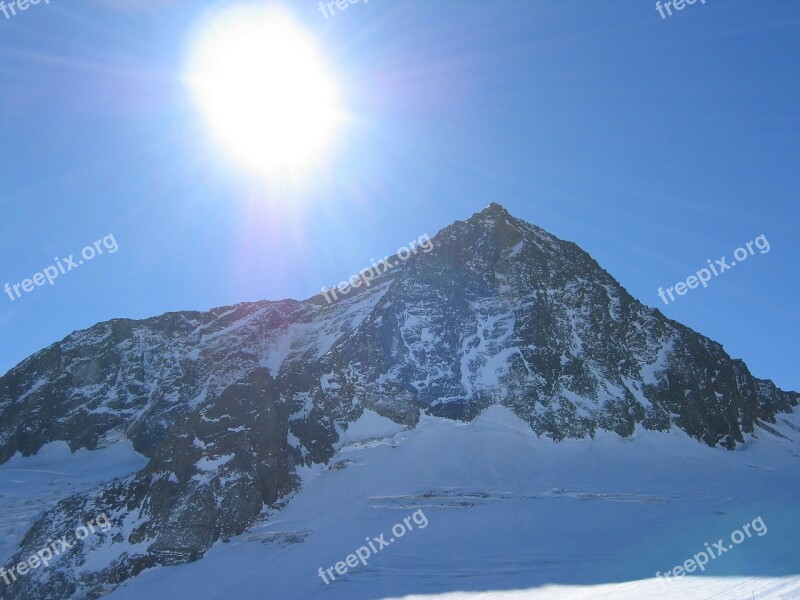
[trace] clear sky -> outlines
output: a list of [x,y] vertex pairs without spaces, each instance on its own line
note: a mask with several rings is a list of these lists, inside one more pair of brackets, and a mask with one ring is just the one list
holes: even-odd
[[[497,201],[515,215],[580,245],[640,300],[723,344],[732,356],[744,359],[757,377],[771,378],[784,388],[800,390],[798,293],[800,151],[800,3],[790,0],[700,0],[663,20],[650,0],[580,1],[363,0],[325,18],[314,0],[283,2],[315,39],[327,72],[338,85],[348,117],[320,162],[293,185],[258,178],[229,160],[212,141],[184,82],[188,47],[200,23],[235,3],[197,0],[45,0],[8,19],[0,15],[0,285],[17,283],[110,234],[119,250],[103,254],[14,300],[0,294],[0,372],[71,332],[114,317],[143,318],[169,311],[203,310],[244,301],[308,297],[344,279],[423,234],[430,234]],[[763,233],[771,247],[666,306],[656,292],[689,276]]]

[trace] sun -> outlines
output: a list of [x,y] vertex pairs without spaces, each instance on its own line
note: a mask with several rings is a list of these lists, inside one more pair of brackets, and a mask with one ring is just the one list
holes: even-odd
[[313,39],[289,14],[275,7],[244,5],[214,13],[199,29],[190,46],[185,77],[194,101],[216,140],[234,158],[245,166],[268,175],[305,168],[319,158],[330,141],[337,122],[337,96],[334,84],[318,53]]

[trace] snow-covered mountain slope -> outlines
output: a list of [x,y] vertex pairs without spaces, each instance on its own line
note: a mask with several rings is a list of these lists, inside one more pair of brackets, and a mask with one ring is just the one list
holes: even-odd
[[[123,438],[150,461],[137,472],[64,498],[39,515],[17,549],[13,560],[22,560],[53,538],[104,512],[113,526],[59,557],[61,570],[40,569],[0,591],[0,598],[36,598],[100,596],[143,571],[159,565],[178,565],[199,559],[218,541],[230,540],[260,522],[266,512],[290,508],[305,470],[328,462],[359,433],[350,429],[392,423],[392,427],[415,427],[436,416],[467,424],[488,408],[505,407],[534,434],[568,449],[576,440],[600,439],[611,434],[635,442],[669,433],[714,455],[748,448],[770,436],[782,444],[778,425],[789,428],[789,439],[800,434],[785,423],[800,398],[752,375],[743,362],[730,357],[721,345],[640,304],[586,253],[494,205],[443,230],[431,240],[431,245],[404,260],[390,259],[392,269],[329,305],[320,295],[304,301],[259,302],[201,312],[173,313],[141,321],[113,320],[74,334],[32,356],[0,378],[0,464],[18,452],[27,457],[54,440],[92,450]],[[369,424],[357,421],[374,413]]]
[[83,449],[73,453],[65,442],[54,442],[42,448],[35,456],[23,457],[18,454],[0,467],[0,566],[6,563],[30,527],[41,514],[69,496],[91,489],[113,478],[126,476],[141,470],[147,463],[147,459],[134,451],[129,441],[121,440],[111,446],[93,451]]
[[[556,442],[539,437],[506,407],[493,406],[469,423],[424,416],[415,429],[342,446],[329,467],[317,466],[303,470],[303,486],[284,509],[244,534],[214,546],[201,561],[178,567],[151,569],[108,596],[115,600],[138,600],[149,597],[194,598],[198,600],[283,598],[362,599],[412,597],[437,598],[800,598],[800,564],[796,547],[800,529],[800,467],[796,444],[768,435],[735,452],[722,452],[695,443],[678,429],[663,434],[639,430],[629,439],[607,432],[590,439]],[[709,563],[704,573],[663,584],[656,577],[722,538],[728,542],[731,533],[761,516],[767,533],[753,536]],[[392,527],[421,509],[428,523],[423,529],[412,520],[413,529],[327,586],[317,572],[343,561],[371,538],[392,539]],[[777,427],[788,434],[793,428],[783,422]]]

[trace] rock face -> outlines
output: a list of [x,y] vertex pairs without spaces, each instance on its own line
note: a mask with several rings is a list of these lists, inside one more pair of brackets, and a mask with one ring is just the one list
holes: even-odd
[[732,449],[797,405],[800,396],[752,376],[743,362],[730,358],[720,345],[637,302],[581,248],[511,216],[495,203],[465,222],[456,222],[411,256],[365,286],[330,304],[320,296],[304,301],[260,302],[198,312],[173,313],[142,321],[113,320],[76,333],[26,359],[0,379],[0,464],[18,452],[30,456],[48,441],[65,440],[74,449],[100,447],[126,436],[151,461],[141,472],[64,500],[32,526],[12,562],[17,563],[79,524],[105,512],[113,527],[75,545],[54,564],[0,588],[3,598],[98,598],[147,567],[197,560],[214,542],[236,535],[286,502],[298,485],[295,466],[328,461],[334,454],[340,433],[366,409],[414,427],[421,412],[469,421],[491,404],[505,404],[540,434],[558,440],[591,436],[599,429],[629,437],[637,427],[663,431],[676,426],[704,444]]

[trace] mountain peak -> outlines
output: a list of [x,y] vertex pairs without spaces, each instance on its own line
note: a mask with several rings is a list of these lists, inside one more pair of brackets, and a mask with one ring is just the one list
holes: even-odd
[[478,214],[484,216],[488,216],[505,218],[507,219],[512,217],[508,211],[502,205],[492,202]]
[[481,211],[474,214],[465,222],[473,228],[473,233],[477,231],[479,236],[487,233],[504,249],[510,248],[517,244],[523,236],[526,228],[525,222],[517,219],[509,213],[507,209],[498,203],[493,202]]

